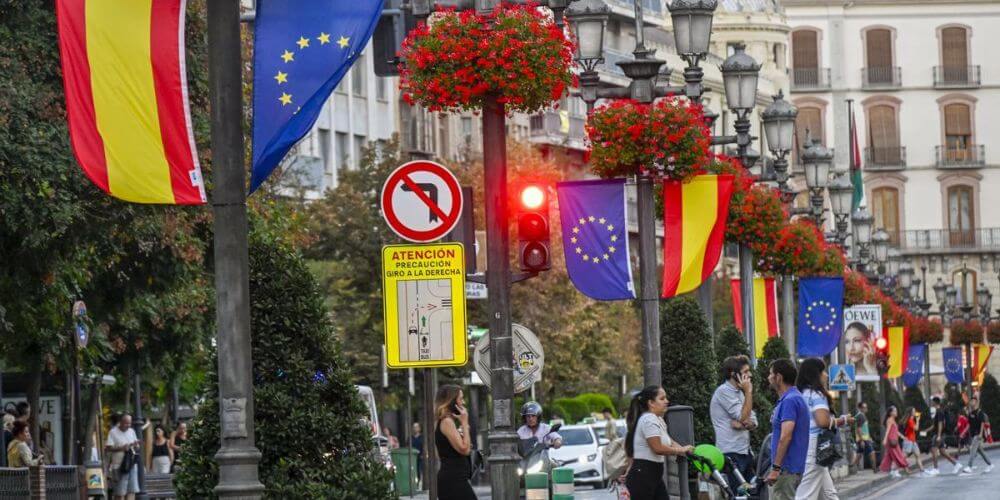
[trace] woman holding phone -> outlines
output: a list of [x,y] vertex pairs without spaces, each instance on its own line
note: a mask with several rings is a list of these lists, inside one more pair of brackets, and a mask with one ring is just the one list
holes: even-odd
[[464,406],[464,400],[461,388],[455,385],[442,385],[437,392],[435,400],[435,446],[441,463],[437,478],[438,484],[438,496],[440,500],[476,500],[476,496],[470,482],[471,472],[470,456],[472,449],[468,414]]

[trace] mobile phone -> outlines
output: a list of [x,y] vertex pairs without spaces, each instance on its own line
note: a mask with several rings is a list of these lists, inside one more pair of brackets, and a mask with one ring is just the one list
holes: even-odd
[[458,407],[457,402],[452,402],[450,406],[451,413],[452,412],[455,416],[459,415],[459,411]]

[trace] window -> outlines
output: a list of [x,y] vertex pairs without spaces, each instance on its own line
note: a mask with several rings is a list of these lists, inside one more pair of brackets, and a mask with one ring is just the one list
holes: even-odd
[[366,136],[356,135],[354,137],[354,161],[356,166],[360,168],[360,162],[362,161],[366,144]]
[[868,83],[883,84],[894,84],[894,74],[892,48],[892,32],[887,29],[880,28],[868,30],[865,37],[866,41],[866,54],[867,60],[866,75]]
[[818,32],[811,30],[799,30],[792,33],[792,49],[793,83],[797,85],[819,85]]
[[869,137],[868,141],[871,163],[878,165],[896,165],[900,163],[900,155],[901,151],[899,145],[896,115],[895,107],[887,105],[875,105],[867,109]]
[[350,160],[350,149],[348,139],[348,134],[340,132],[336,132],[336,152],[339,156],[340,160],[339,165],[339,170],[345,170],[349,168]]
[[319,147],[321,159],[323,166],[323,170],[324,174],[332,172],[334,160],[331,149],[332,147],[330,135],[330,131],[327,129],[319,129],[317,139],[319,143]]
[[970,159],[972,152],[972,138],[970,105],[963,103],[954,103],[944,106],[944,123],[946,147],[945,152],[945,159],[949,161],[960,161]]
[[355,96],[360,97],[366,97],[367,93],[366,82],[366,75],[367,67],[365,63],[365,57],[363,54],[358,57],[351,70],[352,82],[352,91]]
[[794,148],[793,153],[797,160],[802,150],[807,146],[807,137],[817,140],[825,145],[825,141],[822,118],[822,109],[818,107],[799,107],[798,114],[796,118],[796,131]]
[[949,27],[941,30],[941,40],[942,78],[945,83],[964,83],[968,81],[969,77],[968,67],[969,63],[967,41],[967,29],[960,27]]
[[387,101],[387,87],[386,78],[376,77],[375,82],[376,98],[381,101]]
[[966,185],[951,186],[947,191],[948,197],[948,227],[951,245],[971,245],[973,242],[975,215],[974,210],[973,187]]
[[472,121],[471,117],[461,117],[461,128],[463,137],[466,142],[471,142],[472,138]]
[[890,235],[890,243],[894,246],[898,245],[900,240],[899,207],[899,191],[895,188],[887,187],[873,189],[872,194],[872,206],[875,228],[882,228]]

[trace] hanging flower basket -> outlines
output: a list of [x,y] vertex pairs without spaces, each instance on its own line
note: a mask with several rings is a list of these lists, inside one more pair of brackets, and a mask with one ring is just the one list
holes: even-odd
[[436,13],[431,22],[419,25],[404,40],[401,52],[400,85],[404,100],[410,104],[419,104],[433,111],[482,110],[487,95],[495,95],[508,112],[516,111],[530,113],[541,111],[560,98],[574,80],[571,72],[573,44],[552,20],[532,5],[502,5],[487,16],[472,11]]
[[649,105],[630,100],[618,100],[596,109],[588,118],[587,131],[591,146],[590,159],[593,170],[599,177],[610,178],[647,174],[673,180],[686,180],[695,175],[705,172],[711,161],[709,150],[711,139],[703,118],[701,106],[669,96]]
[[823,242],[818,230],[812,223],[799,220],[784,226],[778,233],[776,242],[771,246],[761,249],[760,262],[760,267],[776,274],[788,274],[802,276],[815,275],[823,256]]
[[1000,321],[991,321],[987,327],[987,339],[990,344],[1000,344]]
[[911,326],[910,337],[910,344],[916,344],[927,343],[929,344],[939,342],[943,339],[943,328],[940,322],[924,318],[915,318]]
[[984,329],[982,324],[977,320],[952,320],[950,327],[950,341],[953,346],[976,343],[983,343]]
[[762,185],[758,185],[751,188],[735,192],[731,201],[727,223],[725,237],[727,241],[749,246],[760,257],[777,242],[780,232],[785,225],[786,215],[779,197],[773,189]]

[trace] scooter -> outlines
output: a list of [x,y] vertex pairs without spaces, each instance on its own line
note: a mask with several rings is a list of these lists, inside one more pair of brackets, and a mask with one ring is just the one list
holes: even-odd
[[556,461],[549,458],[549,447],[545,442],[545,438],[549,435],[556,432],[561,428],[561,424],[555,424],[540,440],[534,437],[527,439],[521,439],[519,446],[520,454],[522,458],[520,462],[517,470],[522,490],[524,487],[524,475],[531,473],[544,473],[548,474],[553,468],[561,465]]

